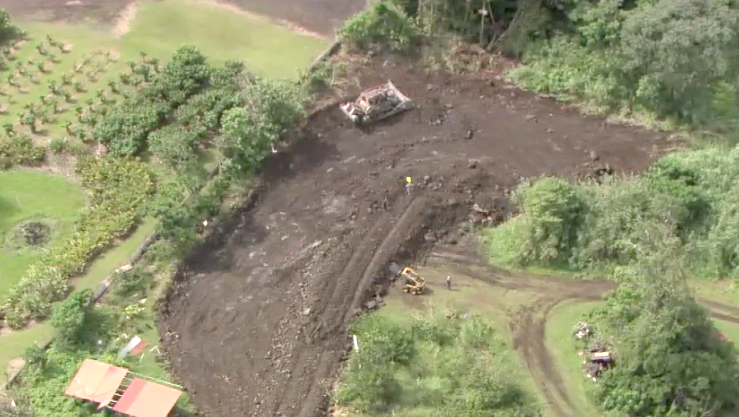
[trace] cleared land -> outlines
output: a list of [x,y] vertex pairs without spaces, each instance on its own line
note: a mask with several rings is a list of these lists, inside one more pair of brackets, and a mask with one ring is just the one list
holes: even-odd
[[[353,127],[334,104],[314,116],[291,149],[268,160],[264,174],[265,186],[256,202],[245,208],[223,236],[192,255],[183,276],[163,309],[160,327],[173,369],[186,386],[200,411],[216,414],[309,416],[326,404],[326,396],[348,344],[345,328],[366,299],[381,288],[388,260],[407,261],[438,239],[456,240],[471,224],[468,217],[473,202],[494,213],[499,221],[507,214],[506,191],[523,178],[548,173],[573,177],[585,176],[606,162],[619,173],[642,170],[668,143],[662,134],[607,124],[600,118],[587,118],[547,100],[476,77],[460,77],[442,73],[430,74],[378,59],[349,75],[351,93],[390,79],[414,100],[419,108],[363,131]],[[528,342],[542,344],[544,328],[532,310],[515,323],[513,346],[520,348],[538,379],[550,377],[548,369],[537,371],[548,362],[538,362],[536,347],[526,348]],[[404,195],[403,177],[413,176],[418,187],[412,196]],[[583,297],[597,297],[610,284],[594,283],[597,289]],[[576,298],[583,290],[565,289]],[[555,305],[546,298],[542,307]]]
[[[290,0],[269,1],[265,0],[199,0],[200,3],[214,4],[248,11],[240,14],[261,14],[282,22],[296,29],[301,28],[330,37],[343,21],[364,8],[367,2],[363,0],[305,0],[297,2]],[[132,1],[120,0],[88,0],[84,1],[52,0],[1,0],[0,5],[15,16],[22,16],[53,21],[92,21],[109,24],[115,22]]]

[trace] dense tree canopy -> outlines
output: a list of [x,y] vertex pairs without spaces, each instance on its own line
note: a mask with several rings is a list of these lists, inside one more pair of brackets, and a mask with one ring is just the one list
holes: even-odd
[[679,279],[650,277],[647,283],[626,283],[606,298],[607,304],[593,312],[591,319],[597,323],[599,335],[612,345],[617,356],[617,366],[603,374],[596,386],[595,399],[601,407],[621,415],[640,417],[676,416],[681,417],[704,416],[717,416],[735,409],[739,395],[739,368],[735,347],[729,342],[723,341],[713,327],[706,310],[696,302],[684,281]]

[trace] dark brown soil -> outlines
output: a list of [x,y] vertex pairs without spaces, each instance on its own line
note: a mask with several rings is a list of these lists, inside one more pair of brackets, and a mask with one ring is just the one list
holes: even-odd
[[[234,5],[247,11],[267,16],[274,19],[283,20],[300,27],[327,37],[332,37],[336,29],[340,27],[342,22],[366,7],[366,0],[214,0],[214,1]],[[91,20],[108,24],[112,23],[131,0],[0,0],[0,7],[5,9],[15,18],[23,17],[44,20],[55,20],[72,21]]]
[[342,22],[366,7],[367,0],[222,0],[226,3],[234,4],[242,9],[274,18],[287,21],[313,32],[329,37],[333,36],[336,30],[341,26]]
[[71,21],[92,20],[105,23],[112,23],[130,1],[126,0],[0,0],[0,7],[8,11],[13,18],[32,18],[42,20],[56,20]]
[[[618,173],[634,172],[646,166],[667,143],[663,135],[609,124],[598,118],[585,118],[550,101],[476,77],[430,74],[377,60],[356,76],[363,88],[390,79],[420,107],[362,132],[349,124],[335,105],[315,115],[292,148],[271,158],[264,173],[265,187],[254,205],[244,210],[235,228],[222,240],[190,256],[183,279],[176,285],[162,314],[161,329],[173,370],[185,384],[199,410],[214,416],[312,416],[323,407],[349,341],[345,331],[347,324],[373,290],[372,281],[383,276],[388,260],[405,261],[465,220],[473,202],[498,213],[498,221],[507,213],[505,192],[522,178],[548,173],[578,178],[607,163]],[[402,178],[412,175],[417,186],[412,195],[405,195]],[[527,326],[522,326],[523,335],[530,338]]]

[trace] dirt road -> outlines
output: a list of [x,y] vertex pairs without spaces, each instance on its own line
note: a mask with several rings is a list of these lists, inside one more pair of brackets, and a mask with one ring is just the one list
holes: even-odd
[[[615,283],[607,281],[572,279],[554,276],[545,276],[522,273],[513,273],[489,266],[486,261],[468,250],[461,250],[457,247],[435,247],[431,255],[433,260],[456,272],[456,276],[465,276],[482,281],[511,290],[530,290],[540,296],[508,314],[508,319],[513,337],[513,347],[521,354],[534,381],[539,387],[552,411],[559,417],[589,417],[580,415],[573,405],[562,376],[555,365],[554,359],[546,343],[545,332],[547,321],[553,308],[565,302],[586,302],[600,300],[605,292],[615,289]],[[739,324],[739,308],[699,297],[700,302],[709,308],[712,317],[730,322]]]
[[[326,405],[326,397],[347,348],[346,324],[376,290],[389,260],[409,260],[441,238],[451,239],[469,219],[469,208],[474,203],[494,213],[497,222],[507,214],[506,191],[521,179],[547,173],[575,177],[583,175],[606,163],[620,173],[633,172],[645,167],[666,143],[662,135],[608,124],[598,118],[585,118],[550,101],[481,79],[413,70],[379,59],[352,77],[364,88],[390,79],[416,102],[418,108],[365,131],[354,128],[335,106],[315,115],[292,148],[268,160],[263,176],[265,186],[254,205],[247,207],[223,238],[193,254],[161,315],[160,328],[173,370],[190,392],[197,408],[211,416],[311,416]],[[412,195],[405,195],[403,177],[415,178],[416,188]],[[521,326],[521,337],[530,337],[528,326]]]

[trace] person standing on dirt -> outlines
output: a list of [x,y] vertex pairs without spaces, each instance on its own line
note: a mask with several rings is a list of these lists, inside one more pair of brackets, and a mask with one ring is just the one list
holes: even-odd
[[413,179],[409,176],[408,175],[405,179],[406,184],[405,185],[406,192],[408,195],[412,194],[414,186],[412,180]]
[[447,290],[451,290],[452,289],[452,285],[451,278],[452,277],[448,276],[446,278],[446,288]]

